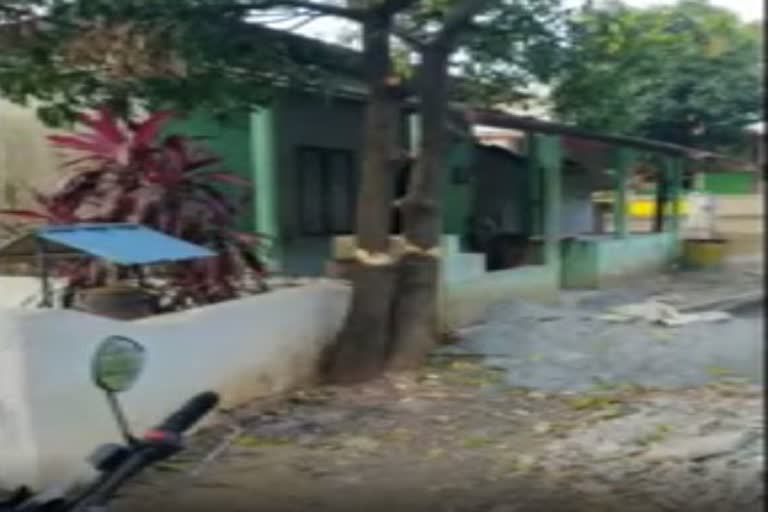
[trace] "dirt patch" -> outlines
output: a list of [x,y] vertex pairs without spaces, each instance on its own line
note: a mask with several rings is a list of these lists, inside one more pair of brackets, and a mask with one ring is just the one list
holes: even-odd
[[[263,402],[232,412],[229,421],[243,429],[236,439],[203,467],[200,462],[231,436],[232,428],[224,423],[195,437],[185,455],[133,485],[115,509],[120,512],[139,510],[244,512],[254,510],[287,511],[404,511],[467,512],[627,510],[631,511],[684,510],[677,487],[724,489],[722,495],[710,496],[699,510],[762,510],[762,487],[756,490],[753,480],[761,477],[753,467],[754,448],[742,443],[729,445],[718,455],[705,460],[653,461],[642,458],[652,449],[665,446],[657,424],[667,424],[670,432],[684,425],[702,427],[685,435],[693,439],[741,426],[746,433],[761,428],[760,393],[739,386],[720,386],[669,395],[635,389],[586,395],[542,393],[508,389],[500,385],[504,375],[476,364],[453,361],[430,366],[416,376],[392,378],[353,388],[321,388]],[[736,471],[726,461],[721,469],[711,469],[708,460],[730,461],[751,461]],[[627,431],[644,426],[657,435],[630,436]],[[746,473],[754,477],[744,485]]]

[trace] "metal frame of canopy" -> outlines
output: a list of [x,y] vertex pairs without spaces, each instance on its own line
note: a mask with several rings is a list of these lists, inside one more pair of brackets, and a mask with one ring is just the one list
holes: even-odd
[[53,225],[36,228],[0,246],[0,259],[35,259],[41,281],[42,307],[52,307],[49,264],[51,257],[75,257],[83,254],[104,260],[116,265],[125,266],[156,264],[202,258],[213,257],[216,253],[208,249],[137,224],[119,223],[99,224]]

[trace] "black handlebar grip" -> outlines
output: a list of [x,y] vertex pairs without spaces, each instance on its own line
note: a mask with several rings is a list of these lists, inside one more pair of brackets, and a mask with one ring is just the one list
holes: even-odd
[[189,400],[178,410],[165,419],[162,424],[157,427],[157,430],[182,434],[197,422],[217,405],[219,401],[219,395],[210,391],[196,395]]

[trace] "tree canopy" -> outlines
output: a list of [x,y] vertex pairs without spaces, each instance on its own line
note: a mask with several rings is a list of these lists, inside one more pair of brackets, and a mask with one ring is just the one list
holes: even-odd
[[80,111],[108,102],[116,112],[126,113],[129,103],[155,109],[169,107],[183,111],[203,107],[214,113],[227,112],[245,105],[261,104],[268,99],[276,84],[288,79],[312,83],[323,57],[313,56],[314,66],[303,66],[302,55],[294,55],[292,41],[273,31],[242,21],[248,11],[236,8],[238,1],[227,2],[188,0],[132,0],[117,2],[94,0],[34,0],[0,3],[0,47],[0,95],[21,104],[34,100],[44,121],[54,125],[70,120]]
[[[129,100],[143,102],[151,109],[171,107],[184,111],[202,107],[214,112],[225,112],[268,100],[276,84],[297,83],[333,88],[339,71],[355,74],[358,64],[334,51],[306,51],[309,46],[276,31],[265,29],[273,21],[295,20],[294,27],[323,16],[358,19],[371,6],[397,4],[398,0],[301,1],[297,0],[75,0],[0,0],[0,95],[20,104],[34,99],[42,118],[53,125],[72,119],[74,113],[108,101],[118,111]],[[492,103],[515,99],[530,82],[543,80],[552,74],[562,29],[561,0],[502,0],[489,3],[462,31],[451,65],[452,74],[460,76],[459,99]],[[393,37],[399,40],[396,71],[407,79],[417,61],[413,51],[444,25],[446,16],[459,0],[400,1]]]
[[564,120],[592,129],[639,136],[719,150],[731,149],[741,139],[744,127],[760,118],[762,92],[760,44],[761,36],[759,25],[742,23],[731,11],[713,6],[705,0],[681,0],[674,4],[640,8],[629,7],[618,1],[589,7],[571,20],[567,47],[560,74],[554,84],[553,100],[556,112]]

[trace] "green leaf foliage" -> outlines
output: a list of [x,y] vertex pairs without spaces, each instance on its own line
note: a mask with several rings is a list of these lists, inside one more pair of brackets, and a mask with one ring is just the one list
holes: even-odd
[[762,77],[760,49],[761,34],[759,26],[742,23],[731,11],[712,6],[705,0],[681,0],[674,4],[642,8],[632,8],[615,1],[587,8],[571,19],[564,60],[554,83],[553,98],[557,113],[564,119],[590,129],[628,134],[719,150],[733,149],[742,137],[744,126],[760,118]]
[[490,106],[517,101],[526,96],[530,85],[547,83],[559,68],[568,12],[563,6],[562,0],[507,0],[492,3],[490,8],[477,18],[463,36],[455,68],[465,82],[462,91],[465,100],[477,104]]
[[[172,109],[183,112],[199,109],[221,114],[269,102],[277,87],[299,83],[327,91],[349,77],[360,78],[364,70],[361,60],[337,50],[323,50],[253,23],[254,15],[302,19],[309,11],[293,7],[252,8],[259,2],[231,0],[0,0],[0,95],[18,103],[36,102],[41,118],[54,125],[70,122],[77,111],[108,103],[112,111],[126,115],[133,109]],[[558,50],[564,34],[561,0],[501,0],[492,2],[461,29],[451,73],[462,77],[456,92],[461,100],[493,104],[519,99],[528,84],[548,79],[556,71]],[[420,40],[427,40],[439,30],[460,0],[423,0],[412,3],[397,16],[397,24]],[[397,73],[409,78],[414,71],[408,51],[401,51],[395,58]],[[337,2],[329,1],[314,4],[367,8],[384,0]]]
[[114,112],[126,115],[132,110],[174,109],[183,113],[201,109],[220,115],[268,103],[277,89],[289,82],[317,88],[329,88],[338,77],[338,71],[349,74],[349,64],[333,52],[298,43],[295,37],[248,22],[249,11],[237,0],[0,0],[0,95],[21,105],[34,102],[42,119],[53,125],[67,123],[84,109],[107,103]]

